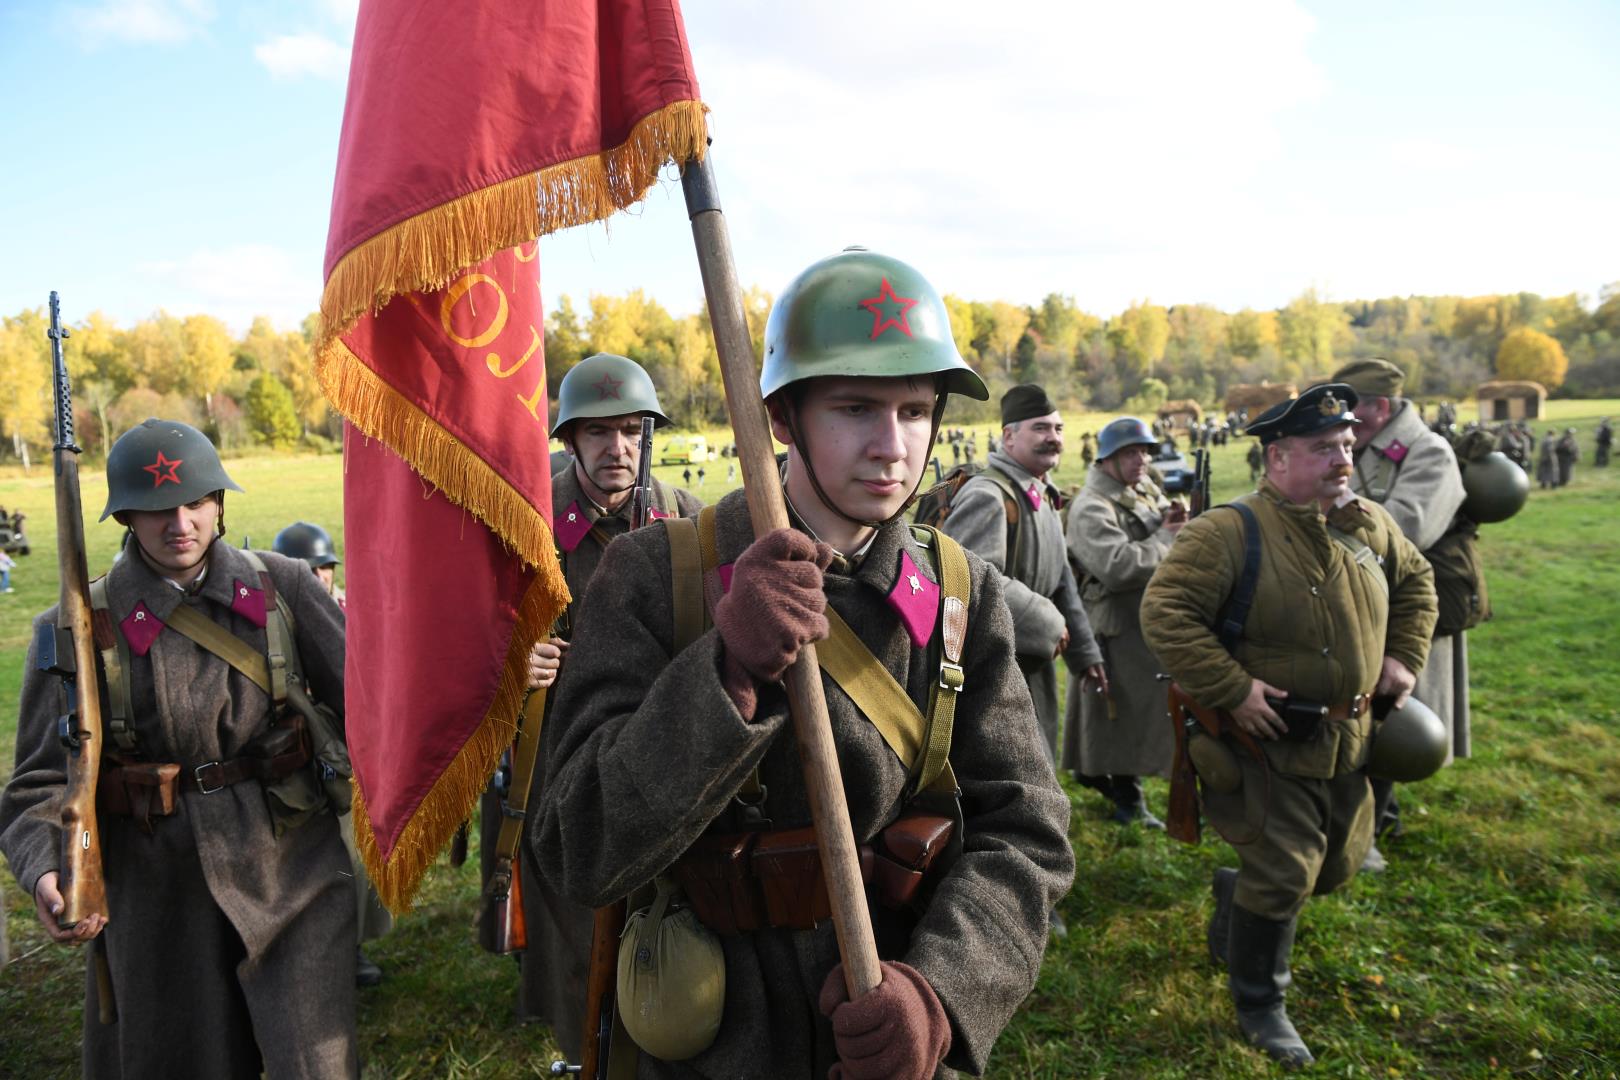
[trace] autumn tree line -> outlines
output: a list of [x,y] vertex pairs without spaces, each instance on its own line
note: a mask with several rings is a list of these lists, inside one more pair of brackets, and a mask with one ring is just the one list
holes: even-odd
[[[1351,358],[1382,355],[1408,371],[1407,394],[1428,399],[1466,399],[1489,378],[1533,379],[1560,397],[1620,397],[1620,286],[1605,287],[1593,308],[1575,294],[1548,298],[1531,293],[1469,297],[1411,297],[1337,302],[1308,289],[1280,309],[1226,311],[1204,304],[1162,306],[1145,300],[1107,318],[1083,310],[1072,297],[1053,292],[1035,306],[944,296],[958,350],[992,385],[991,402],[952,404],[954,422],[990,420],[1001,391],[1015,382],[1042,381],[1062,400],[1102,410],[1149,411],[1168,399],[1192,399],[1217,408],[1233,384],[1310,381]],[[296,331],[281,331],[261,316],[239,337],[211,315],[173,316],[161,311],[124,329],[99,311],[73,325],[65,349],[74,380],[79,442],[97,458],[117,436],[149,415],[183,419],[203,428],[228,452],[256,446],[333,448],[339,431],[315,378],[312,349],[319,318],[311,314]],[[546,322],[545,351],[551,392],[572,364],[598,351],[634,356],[651,371],[665,409],[679,426],[697,427],[726,420],[718,363],[706,311],[676,316],[639,289],[620,296],[592,294],[582,309],[564,294]],[[46,314],[43,307],[4,317],[0,335],[0,457],[27,462],[47,449],[52,439]],[[744,298],[757,355],[773,297],[756,286]]]

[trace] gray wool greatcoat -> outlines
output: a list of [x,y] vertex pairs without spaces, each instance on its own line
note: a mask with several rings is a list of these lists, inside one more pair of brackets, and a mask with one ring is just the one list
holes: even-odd
[[[799,755],[782,690],[764,687],[754,719],[744,720],[720,682],[723,644],[714,628],[672,657],[673,611],[668,533],[651,527],[611,544],[582,606],[555,721],[547,729],[548,778],[540,819],[529,836],[544,873],[582,904],[601,904],[625,895],[673,863],[726,808],[754,767],[768,792],[764,810],[779,830],[810,822]],[[950,760],[963,792],[964,852],[939,882],[928,908],[912,928],[877,918],[879,952],[919,969],[942,1002],[952,1028],[946,1066],[981,1073],[997,1036],[1035,983],[1046,944],[1048,914],[1073,881],[1074,858],[1067,836],[1069,806],[1045,758],[1026,685],[1014,660],[1012,628],[997,575],[969,552],[971,591],[964,659],[965,683],[956,707]],[[830,1025],[817,1010],[818,993],[839,955],[831,921],[809,931],[771,929],[721,938],[726,964],[725,1014],[715,1044],[688,1062],[640,1061],[642,1077],[824,1077],[837,1059]],[[902,549],[931,581],[933,564],[902,523],[881,527],[857,568],[836,562],[823,578],[828,601],[912,697],[922,703],[937,674],[886,600],[899,578]],[[878,732],[830,678],[822,677],[856,842],[866,842],[901,812],[909,774]],[[719,562],[732,563],[753,539],[745,497],[738,489],[717,505]]]
[[[356,905],[350,862],[335,817],[322,814],[276,838],[260,782],[250,779],[211,793],[182,789],[175,815],[153,819],[150,836],[130,817],[99,814],[110,919],[104,934],[119,1019],[109,1027],[99,1024],[95,980],[87,970],[82,1071],[97,1080],[167,1076],[343,1078],[357,1073],[354,972]],[[269,697],[251,681],[174,630],[164,630],[145,657],[131,656],[132,723],[148,760],[181,763],[183,779],[199,764],[236,757],[269,723]],[[36,671],[31,648],[21,696],[15,770],[0,802],[0,846],[21,886],[31,893],[40,875],[58,869],[59,809],[66,760],[54,727],[66,701],[58,679]],[[230,609],[235,581],[257,587],[257,574],[239,551],[216,540],[199,592],[185,598],[131,549],[107,576],[109,607],[117,624],[141,601],[161,621],[182,601],[262,651],[266,632]],[[345,618],[305,563],[262,551],[273,582],[293,612],[299,654],[313,697],[342,713]],[[54,622],[54,607],[35,623]]]
[[[1466,497],[1451,443],[1425,426],[1412,403],[1403,400],[1398,411],[1364,449],[1357,451],[1351,486],[1355,494],[1378,502],[1391,514],[1403,533],[1420,551],[1426,551],[1444,536]],[[1413,694],[1445,721],[1452,736],[1446,760],[1470,757],[1470,707],[1468,657],[1465,633],[1436,636]]]
[[1169,550],[1175,536],[1163,526],[1163,514],[1170,504],[1159,487],[1146,477],[1130,490],[1096,465],[1092,465],[1085,486],[1069,507],[1066,533],[1069,554],[1084,573],[1080,592],[1107,667],[1112,693],[1104,696],[1071,672],[1068,686],[1062,766],[1082,775],[1169,775],[1174,746],[1173,731],[1166,714],[1166,686],[1157,677],[1162,668],[1143,639],[1139,611],[1142,595],[1154,571]]
[[[1056,763],[1058,723],[1057,679],[1054,655],[1066,629],[1070,640],[1063,657],[1070,671],[1078,671],[1102,661],[1067,558],[1057,489],[1031,474],[1005,453],[998,451],[988,456],[987,465],[1012,479],[1015,490],[1026,493],[1018,509],[1017,538],[1009,524],[1004,490],[982,473],[969,479],[955,495],[941,529],[980,557],[998,574],[1013,619],[1017,660],[1028,681],[1049,761]],[[1032,485],[1039,498],[1039,506],[1027,493]]]
[[[519,1016],[544,1020],[569,1061],[579,1061],[593,921],[592,909],[572,902],[543,875],[527,843],[520,845],[522,892],[528,945],[520,958]],[[629,531],[629,499],[614,513],[602,515],[582,491],[573,463],[552,476],[553,521],[560,524],[568,512],[579,513],[611,539]],[[568,622],[572,620],[602,557],[603,544],[589,533],[569,550],[558,552],[572,598]],[[501,813],[494,794],[485,793],[481,817],[481,858],[485,881],[492,872]],[[703,507],[693,494],[654,479],[657,509],[691,518]],[[544,790],[545,756],[539,755],[527,805],[531,822],[536,818]],[[558,684],[549,691],[545,724],[554,723]],[[559,683],[568,676],[574,654],[569,652],[559,673]],[[487,905],[480,919],[489,920]]]

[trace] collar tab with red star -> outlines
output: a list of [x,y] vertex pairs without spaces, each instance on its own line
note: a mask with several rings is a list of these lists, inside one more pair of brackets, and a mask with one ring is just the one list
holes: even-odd
[[559,546],[565,552],[572,552],[590,531],[592,523],[576,500],[570,503],[554,524],[553,531]]
[[144,657],[165,628],[165,624],[145,605],[144,601],[137,601],[135,607],[120,623],[120,628],[134,655]]
[[238,579],[233,581],[231,610],[261,629],[265,628],[267,621],[267,598],[264,590],[250,586]]
[[908,552],[902,548],[899,554],[899,573],[897,581],[886,597],[887,603],[897,613],[915,648],[925,649],[932,637],[938,619],[940,587],[922,574]]
[[1038,511],[1041,507],[1043,496],[1037,481],[1032,480],[1028,486],[1023,492],[1029,502],[1034,510]]
[[1388,459],[1398,464],[1402,462],[1407,455],[1410,448],[1398,440],[1392,440],[1381,452]]

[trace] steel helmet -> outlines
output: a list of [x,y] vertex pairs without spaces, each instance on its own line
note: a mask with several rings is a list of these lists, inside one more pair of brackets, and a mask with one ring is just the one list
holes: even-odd
[[1486,524],[1504,521],[1515,515],[1525,504],[1529,495],[1529,480],[1524,470],[1500,451],[1494,450],[1464,465],[1462,476],[1465,498],[1462,508],[1463,514],[1477,523]]
[[302,560],[317,569],[336,565],[341,561],[336,557],[333,543],[328,533],[319,526],[300,521],[281,530],[273,540],[272,551],[287,557]]
[[1115,419],[1102,428],[1098,438],[1097,456],[1099,461],[1107,459],[1119,450],[1128,446],[1139,445],[1157,448],[1159,441],[1152,433],[1147,423],[1139,418],[1127,416]]
[[1409,696],[1404,705],[1389,710],[1376,729],[1366,770],[1369,776],[1400,782],[1411,782],[1426,779],[1438,771],[1444,763],[1451,738],[1445,724],[1437,714],[1414,696]]
[[583,359],[564,375],[558,390],[559,409],[552,434],[560,435],[572,420],[646,413],[654,416],[656,428],[671,422],[661,409],[652,379],[638,363],[629,358],[613,354],[599,353]]
[[952,336],[948,313],[937,292],[918,271],[901,261],[857,246],[809,266],[791,282],[773,307],[767,323],[761,381],[761,395],[767,398],[783,387],[805,379],[826,376],[918,376],[944,373],[946,391],[985,401],[990,395],[982,379],[962,360]]
[[201,431],[182,422],[149,418],[119,437],[107,457],[108,500],[99,521],[123,510],[162,511],[189,504],[219,490],[243,491],[225,472],[215,447]]

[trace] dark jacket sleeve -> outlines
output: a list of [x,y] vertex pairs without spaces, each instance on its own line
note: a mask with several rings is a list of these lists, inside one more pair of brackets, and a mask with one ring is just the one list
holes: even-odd
[[764,690],[753,722],[744,719],[720,683],[720,641],[712,629],[672,659],[673,618],[667,541],[662,530],[646,529],[646,542],[639,533],[610,544],[589,587],[543,739],[547,771],[539,817],[529,836],[538,863],[549,879],[574,901],[595,907],[618,899],[666,868],[690,846],[755,768],[786,719],[786,710]]
[[[23,676],[13,772],[0,797],[0,846],[19,885],[31,896],[40,875],[60,868],[60,797],[66,783],[66,760],[53,723],[66,706],[59,679],[37,671],[35,649],[31,641]],[[54,607],[36,619],[34,626],[54,625],[56,611]]]
[[963,854],[941,881],[914,933],[906,960],[927,978],[952,1020],[953,1039],[946,1065],[982,1074],[993,1043],[1035,983],[1046,947],[1049,913],[1072,885],[1076,862],[1068,840],[1069,804],[1046,759],[1029,692],[1014,657],[1011,619],[994,570],[973,559],[977,587],[964,655],[972,658],[956,713],[950,759],[961,788],[965,826]]

